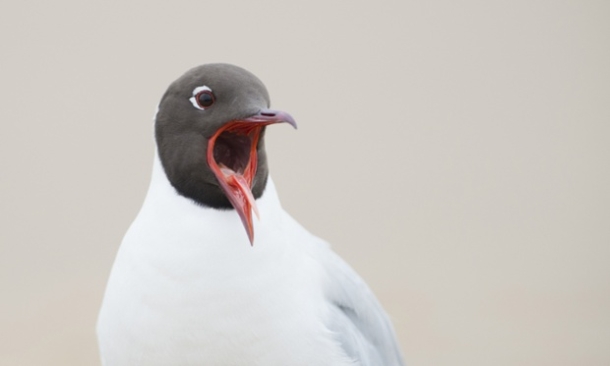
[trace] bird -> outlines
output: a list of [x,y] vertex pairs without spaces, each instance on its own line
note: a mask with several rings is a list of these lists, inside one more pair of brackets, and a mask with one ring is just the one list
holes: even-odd
[[107,283],[96,326],[100,355],[104,366],[164,365],[297,366],[327,365],[392,366],[405,365],[390,319],[370,289],[351,267],[332,251],[328,243],[310,233],[282,208],[269,168],[264,142],[266,127],[277,124],[297,126],[293,117],[286,112],[270,109],[270,96],[264,84],[252,73],[238,66],[222,63],[208,63],[190,69],[171,84],[160,100],[154,120],[155,153],[150,184],[142,207],[121,242]]

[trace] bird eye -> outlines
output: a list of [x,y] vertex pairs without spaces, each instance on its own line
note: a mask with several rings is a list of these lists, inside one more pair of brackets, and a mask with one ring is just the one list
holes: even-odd
[[209,107],[215,102],[215,98],[211,91],[207,90],[206,90],[199,92],[196,96],[196,100],[198,105],[203,109]]
[[204,110],[212,106],[215,101],[215,95],[209,87],[203,85],[195,88],[192,93],[192,97],[189,100],[194,107],[200,110]]

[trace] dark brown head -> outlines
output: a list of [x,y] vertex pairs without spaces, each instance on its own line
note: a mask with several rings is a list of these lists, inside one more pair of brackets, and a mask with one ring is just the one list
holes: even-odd
[[243,222],[251,242],[253,238],[251,211],[256,209],[254,201],[262,195],[268,178],[268,168],[264,145],[264,132],[267,125],[286,121],[296,128],[296,123],[287,113],[269,110],[270,100],[266,88],[258,78],[244,69],[228,64],[208,64],[193,68],[171,84],[161,100],[155,123],[155,135],[161,163],[170,182],[179,194],[194,200],[198,204],[218,209],[236,209]]

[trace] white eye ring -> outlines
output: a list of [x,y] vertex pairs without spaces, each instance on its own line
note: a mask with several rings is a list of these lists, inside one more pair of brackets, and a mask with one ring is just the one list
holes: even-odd
[[195,108],[196,108],[200,110],[205,110],[205,108],[202,108],[197,101],[196,98],[198,94],[204,91],[208,91],[212,94],[212,90],[208,87],[204,85],[195,88],[192,93],[192,97],[189,100]]

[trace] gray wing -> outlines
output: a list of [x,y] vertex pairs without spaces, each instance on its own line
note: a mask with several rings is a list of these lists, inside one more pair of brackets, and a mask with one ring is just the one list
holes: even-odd
[[335,339],[340,343],[348,356],[363,366],[403,366],[404,362],[400,353],[392,326],[387,315],[371,291],[361,278],[345,262],[329,249],[323,260],[330,281],[327,291],[327,298],[331,303],[332,312],[331,317],[326,325],[335,335]]

